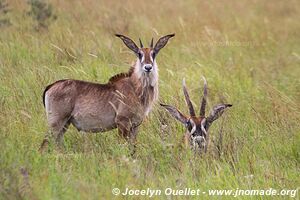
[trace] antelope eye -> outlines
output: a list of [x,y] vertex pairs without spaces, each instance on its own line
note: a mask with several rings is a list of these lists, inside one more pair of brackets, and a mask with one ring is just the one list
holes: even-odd
[[190,126],[191,125],[190,120],[187,120],[185,124],[185,126]]
[[156,55],[155,52],[152,52],[152,58],[154,59]]
[[143,54],[140,52],[138,52],[138,56],[141,61]]
[[185,125],[188,130],[190,131],[192,128],[192,124],[190,120],[188,120]]

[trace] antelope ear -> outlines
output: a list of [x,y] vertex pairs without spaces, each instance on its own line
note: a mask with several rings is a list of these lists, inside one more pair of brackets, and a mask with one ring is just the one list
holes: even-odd
[[117,34],[114,35],[118,37],[119,37],[129,49],[133,51],[134,53],[138,55],[139,51],[139,49],[137,45],[129,38],[123,35]]
[[207,120],[206,120],[209,125],[214,121],[220,117],[223,113],[225,109],[232,106],[231,104],[218,104],[220,105],[216,105],[211,111],[208,117],[207,116]]
[[175,36],[175,34],[171,34],[164,36],[159,39],[155,45],[154,50],[155,54],[159,54],[158,53],[160,50],[161,49],[166,45],[169,39]]
[[187,117],[181,113],[178,109],[172,106],[163,104],[159,104],[163,107],[175,118],[179,121],[183,123],[184,124],[188,123],[187,122]]

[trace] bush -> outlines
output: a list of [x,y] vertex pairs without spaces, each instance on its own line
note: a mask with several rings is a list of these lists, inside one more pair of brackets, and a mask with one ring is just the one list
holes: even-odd
[[10,20],[6,17],[8,16],[6,16],[9,11],[8,4],[8,3],[3,0],[0,0],[0,28],[3,27],[10,26],[11,24]]
[[30,4],[31,9],[28,13],[36,22],[36,29],[39,30],[44,29],[48,29],[48,25],[49,26],[51,21],[55,20],[57,17],[57,16],[53,14],[53,12],[52,5],[47,3],[43,0],[32,0],[28,1],[29,6]]

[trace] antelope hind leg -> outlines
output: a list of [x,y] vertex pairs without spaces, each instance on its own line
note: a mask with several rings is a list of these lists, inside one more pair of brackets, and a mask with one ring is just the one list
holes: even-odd
[[45,152],[45,150],[48,150],[49,145],[50,141],[49,140],[54,137],[55,142],[57,147],[60,149],[62,149],[63,145],[63,136],[67,129],[70,124],[70,121],[66,119],[65,120],[49,123],[50,125],[51,131],[47,132],[45,136],[39,149],[40,154],[41,153]]
[[48,131],[45,135],[45,136],[38,150],[41,154],[45,152],[45,151],[49,149],[49,141],[51,136],[53,136],[51,132],[52,131]]

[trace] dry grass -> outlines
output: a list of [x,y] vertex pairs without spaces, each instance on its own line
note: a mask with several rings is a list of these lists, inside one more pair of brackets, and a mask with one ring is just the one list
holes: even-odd
[[[300,117],[300,40],[299,36],[300,24],[300,5],[298,1],[225,1],[142,1],[69,1],[49,0],[58,19],[52,21],[47,30],[35,31],[36,22],[25,13],[30,11],[26,1],[8,0],[10,11],[5,17],[10,19],[12,26],[0,27],[0,193],[0,199],[108,199],[112,197],[111,189],[115,187],[122,189],[128,187],[140,189],[149,187],[163,189],[167,187],[211,189],[287,188],[292,189],[299,187],[300,137],[299,121]],[[188,150],[183,149],[179,145],[184,129],[157,105],[141,128],[138,137],[137,160],[128,157],[128,148],[118,137],[115,131],[102,134],[81,134],[72,128],[65,135],[66,152],[62,154],[55,151],[41,157],[37,150],[47,128],[41,95],[45,86],[58,79],[70,78],[101,82],[106,82],[110,76],[119,72],[126,71],[135,58],[113,34],[118,33],[126,34],[136,40],[141,37],[145,44],[153,37],[157,39],[162,35],[173,32],[177,35],[160,54],[157,59],[160,70],[160,101],[172,104],[187,112],[181,89],[181,80],[185,77],[195,104],[199,105],[198,101],[201,93],[201,75],[207,78],[209,90],[209,107],[224,100],[234,105],[226,114],[211,127],[211,135],[214,142],[208,154],[201,158],[197,158]],[[161,118],[169,126],[162,132]]]

